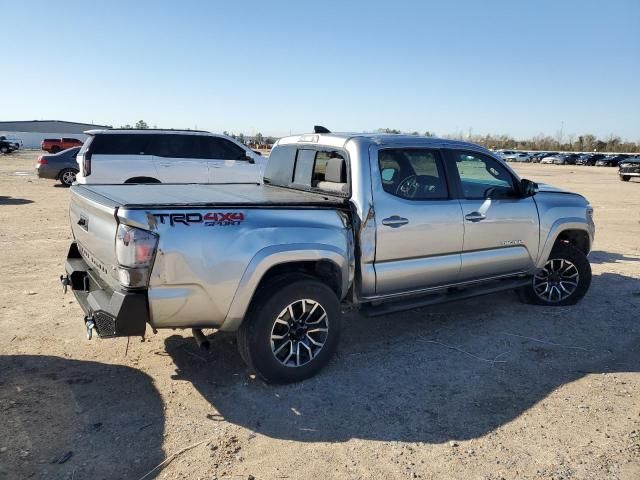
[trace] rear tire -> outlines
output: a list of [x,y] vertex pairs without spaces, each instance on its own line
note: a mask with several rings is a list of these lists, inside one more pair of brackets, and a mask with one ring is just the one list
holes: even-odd
[[0,152],[4,154],[10,153],[9,152],[9,151],[8,147],[4,146],[1,146],[3,147],[0,147]]
[[569,243],[558,243],[553,249],[543,269],[536,273],[530,284],[517,290],[520,299],[525,303],[548,306],[562,306],[573,305],[583,298],[589,288],[592,276],[591,267],[588,259],[584,253]]
[[620,180],[626,182],[630,181],[631,177],[627,175],[621,175],[620,178]]
[[238,332],[238,346],[241,356],[248,366],[267,382],[283,384],[301,381],[314,375],[329,362],[339,339],[341,316],[339,300],[334,292],[326,285],[312,277],[300,274],[289,274],[270,281],[268,289],[264,287],[258,291]]
[[73,183],[75,181],[78,170],[76,170],[71,168],[67,168],[62,170],[59,174],[58,178],[61,184],[66,187],[70,187]]

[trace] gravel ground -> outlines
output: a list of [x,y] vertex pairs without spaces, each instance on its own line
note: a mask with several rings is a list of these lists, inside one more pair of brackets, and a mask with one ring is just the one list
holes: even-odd
[[[318,377],[292,386],[267,386],[249,374],[237,353],[234,336],[211,331],[212,352],[199,351],[187,332],[171,331],[140,338],[86,341],[82,325],[82,312],[70,293],[63,297],[58,279],[71,237],[67,219],[68,190],[32,175],[37,151],[0,156],[0,431],[0,478],[102,479],[183,478],[193,479],[370,478],[557,479],[640,479],[640,183],[618,181],[615,169],[590,167],[517,165],[522,176],[583,193],[594,206],[598,232],[591,258],[594,274],[591,290],[579,305],[560,309],[522,305],[511,292],[371,319],[349,312],[336,358]],[[166,459],[165,466],[143,476]]]

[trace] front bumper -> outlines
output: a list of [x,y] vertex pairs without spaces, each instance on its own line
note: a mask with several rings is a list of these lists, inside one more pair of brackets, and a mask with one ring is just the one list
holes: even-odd
[[636,166],[628,167],[629,166],[625,167],[619,168],[619,172],[618,172],[620,176],[625,176],[636,177],[640,176],[640,167],[634,167]]
[[65,265],[66,277],[62,277],[63,283],[71,288],[78,302],[85,313],[85,323],[90,321],[94,323],[97,333],[101,337],[143,336],[149,319],[148,299],[146,290],[138,290],[114,289],[107,285],[82,257],[74,241],[70,247]]

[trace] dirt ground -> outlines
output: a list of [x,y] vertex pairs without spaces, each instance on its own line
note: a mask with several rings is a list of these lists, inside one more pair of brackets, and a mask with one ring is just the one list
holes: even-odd
[[[447,478],[466,479],[640,479],[640,182],[621,183],[613,168],[534,165],[515,166],[524,177],[584,193],[594,206],[598,235],[590,258],[595,276],[585,299],[575,307],[547,308],[523,305],[510,293],[371,319],[349,312],[336,358],[316,378],[291,386],[268,386],[249,375],[236,350],[234,336],[211,332],[212,352],[199,351],[187,330],[151,333],[143,343],[140,338],[86,341],[81,310],[70,293],[64,296],[58,280],[71,236],[67,216],[68,190],[33,175],[37,152],[22,152],[0,158],[0,478],[101,479],[181,478],[196,479],[328,479]],[[166,467],[144,475],[166,459]]]

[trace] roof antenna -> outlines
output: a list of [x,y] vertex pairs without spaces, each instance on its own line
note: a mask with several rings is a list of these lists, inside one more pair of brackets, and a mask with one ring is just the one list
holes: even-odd
[[314,127],[314,133],[319,134],[327,134],[332,132],[326,128],[327,127],[317,125],[315,126]]

